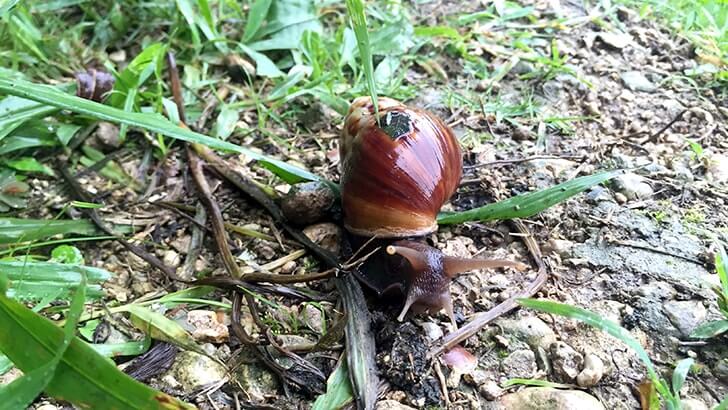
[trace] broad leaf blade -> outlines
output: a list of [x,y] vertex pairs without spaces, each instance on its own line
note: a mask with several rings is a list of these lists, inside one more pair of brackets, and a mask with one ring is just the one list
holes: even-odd
[[63,235],[74,234],[88,236],[94,235],[100,233],[91,221],[82,219],[76,220],[54,220],[32,219],[6,218],[0,218],[0,244],[4,244],[29,241],[34,241],[48,238],[57,235]]
[[103,269],[87,266],[46,262],[16,261],[0,261],[0,272],[9,279],[10,285],[7,293],[9,297],[19,300],[40,300],[50,295],[64,299],[69,298],[71,290],[78,288],[79,283],[83,283],[86,296],[92,299],[104,296],[100,284],[111,278],[111,273]]
[[248,16],[243,36],[242,43],[248,43],[253,39],[261,26],[267,15],[272,2],[272,0],[256,0],[251,7]]
[[[170,396],[154,390],[120,372],[116,367],[105,358],[99,355],[86,343],[74,337],[57,367],[55,376],[46,389],[47,393],[57,398],[71,402],[81,408],[92,408],[100,403],[107,409],[173,409],[192,408]],[[49,362],[63,341],[64,336],[63,331],[48,320],[34,313],[19,303],[0,295],[0,336],[0,348],[22,371],[29,372]]]
[[672,386],[673,392],[676,397],[679,397],[679,393],[686,379],[692,365],[694,361],[692,358],[687,358],[680,361],[676,366],[673,372],[672,379]]
[[313,405],[312,410],[320,410],[341,409],[353,400],[353,395],[349,379],[347,360],[344,353],[340,359],[336,367],[327,380],[327,385],[326,392],[317,398]]
[[714,337],[723,333],[728,332],[728,320],[718,320],[716,321],[712,321],[699,326],[689,335],[693,338],[704,339]]
[[439,214],[437,220],[440,225],[456,224],[471,221],[480,221],[499,220],[530,217],[579,193],[593,186],[606,181],[622,173],[622,171],[611,171],[577,178],[540,191],[523,194],[489,205],[461,212],[444,212]]
[[177,323],[168,318],[162,314],[151,310],[143,306],[131,304],[124,308],[131,314],[132,323],[138,328],[154,339],[165,341],[178,346],[186,350],[190,350],[204,355],[208,355],[195,341],[188,332]]

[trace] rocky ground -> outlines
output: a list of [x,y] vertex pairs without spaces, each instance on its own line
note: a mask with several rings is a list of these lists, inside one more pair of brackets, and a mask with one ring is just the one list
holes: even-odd
[[[466,209],[606,169],[625,168],[628,173],[525,221],[541,248],[551,278],[537,296],[585,308],[623,325],[641,343],[667,380],[678,360],[691,356],[697,362],[680,393],[686,409],[712,408],[728,394],[728,345],[724,336],[702,342],[687,337],[701,323],[720,318],[711,284],[718,284],[713,262],[715,238],[727,243],[728,197],[728,101],[726,91],[694,73],[706,63],[691,44],[663,27],[623,8],[616,11],[617,20],[595,24],[586,17],[590,10],[570,3],[536,2],[534,11],[543,21],[474,27],[491,41],[467,46],[487,62],[489,70],[504,72],[497,80],[481,80],[436,44],[425,50],[448,79],[436,81],[421,66],[413,65],[405,75],[405,84],[417,87],[410,104],[427,109],[447,120],[466,148],[464,178],[448,209]],[[537,402],[555,403],[553,409],[640,409],[638,385],[646,379],[646,370],[633,351],[609,335],[572,320],[522,309],[500,318],[460,346],[477,357],[477,366],[458,372],[425,356],[430,346],[452,329],[445,314],[409,316],[403,324],[394,319],[401,306],[369,296],[378,349],[377,361],[383,383],[380,409],[431,408],[527,408]],[[190,331],[207,352],[231,366],[229,370],[197,352],[163,353],[160,367],[169,369],[140,379],[205,408],[236,408],[236,403],[254,403],[272,408],[309,408],[314,395],[289,390],[228,332],[228,311],[181,305],[165,313]],[[156,201],[178,201],[194,207],[197,201],[185,170],[183,151],[174,151],[157,171],[158,185],[143,196],[117,187],[106,197],[109,220],[143,226],[137,237],[157,242],[157,255],[183,275],[196,271],[222,273],[221,263],[208,245],[196,259],[187,257],[193,227],[179,213],[149,204]],[[297,349],[328,376],[341,350],[337,339],[324,350],[309,350],[324,334],[335,334],[340,318],[331,282],[308,285],[317,295],[311,300],[273,298],[263,318],[287,348]],[[276,237],[274,241],[235,235],[233,251],[251,268],[287,274],[319,271],[318,262],[281,237],[271,218],[228,185],[220,183],[215,192],[226,221]],[[427,239],[450,256],[478,255],[529,261],[528,251],[509,223],[470,223],[442,229]],[[343,121],[340,115],[304,100],[302,114],[288,126],[300,131],[302,154],[289,156],[314,172],[338,180],[336,141]],[[86,259],[119,275],[106,286],[113,300],[123,303],[175,286],[118,245],[84,246]],[[488,310],[533,281],[536,271],[479,271],[459,276],[452,285],[456,318],[463,324],[474,313]],[[540,60],[531,60],[502,45],[513,41],[513,30],[531,33],[537,40],[531,44],[545,56],[555,46],[564,62],[549,65]],[[457,5],[429,2],[414,14],[420,24],[444,24]],[[332,222],[305,229],[328,247],[337,247],[338,229]],[[562,388],[503,386],[511,378],[535,379],[562,384]],[[30,181],[38,201],[62,204],[63,199],[48,192],[46,181]],[[106,342],[138,337],[123,322],[113,321]],[[129,171],[146,167],[140,156],[121,157]],[[81,180],[87,188],[106,191],[101,178],[90,176]],[[556,30],[542,23],[558,17],[565,23]],[[229,304],[224,292],[205,297]],[[252,317],[244,311],[243,325],[253,331]],[[242,119],[253,125],[256,116],[248,111]],[[268,171],[257,171],[256,178],[269,179]]]

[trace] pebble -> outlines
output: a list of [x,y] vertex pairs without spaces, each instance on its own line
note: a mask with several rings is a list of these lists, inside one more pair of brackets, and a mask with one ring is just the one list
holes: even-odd
[[235,378],[240,384],[244,392],[252,401],[260,403],[264,402],[266,398],[277,394],[279,384],[275,375],[270,371],[256,364],[242,364],[235,373]]
[[681,400],[682,410],[709,410],[708,406],[700,400],[692,398],[685,398]]
[[621,32],[601,32],[596,35],[604,42],[604,43],[618,49],[621,49],[626,47],[632,43],[632,37],[628,34]]
[[217,312],[205,310],[192,310],[187,313],[187,323],[193,327],[192,334],[193,338],[199,341],[215,343],[222,343],[228,340],[229,336],[228,328],[224,321],[224,316],[221,318],[222,313],[218,314]]
[[494,380],[489,380],[484,383],[480,385],[478,390],[481,395],[487,400],[492,401],[496,400],[503,395],[504,391]]
[[[574,390],[562,390],[546,387],[530,387],[523,390],[513,393],[508,394],[500,398],[499,402],[505,409],[514,410],[539,410],[547,408],[549,409],[570,410],[604,410],[604,407],[598,399],[582,391]],[[547,407],[543,406],[548,403]]]
[[529,349],[524,349],[520,350],[517,350],[509,354],[501,363],[501,370],[505,373],[508,378],[531,378],[537,369],[535,358],[535,354]]
[[[629,200],[644,199],[651,197],[654,192],[651,186],[646,182],[646,178],[633,173],[628,173],[616,177],[613,181],[614,187],[618,194],[620,193]],[[619,200],[615,194],[615,199]]]
[[577,375],[577,384],[582,387],[591,387],[596,385],[601,379],[604,373],[604,363],[599,357],[593,354],[588,354],[584,359],[584,369]]
[[306,325],[312,330],[318,334],[323,336],[324,330],[324,324],[323,315],[320,309],[310,304],[306,304],[304,308],[303,315],[303,320]]
[[713,154],[706,159],[707,164],[706,167],[706,177],[712,182],[720,184],[728,182],[728,156],[721,154]]
[[321,223],[319,224],[311,225],[303,229],[303,233],[312,241],[318,245],[336,255],[338,255],[340,251],[340,246],[341,228],[333,223]]
[[57,410],[58,408],[58,407],[52,404],[46,403],[47,404],[43,404],[37,407],[36,410]]
[[550,357],[555,375],[564,382],[572,382],[576,378],[580,371],[584,362],[583,356],[577,352],[570,346],[563,342],[559,341],[552,344],[549,349]]
[[406,405],[394,400],[382,400],[376,403],[376,410],[415,410],[414,408]]
[[189,393],[206,386],[224,379],[227,377],[227,371],[223,365],[204,355],[190,351],[181,351],[177,356],[172,366],[167,373],[167,381],[174,381],[184,392]]
[[626,87],[633,91],[653,92],[657,88],[642,72],[638,71],[629,71],[621,73],[621,78]]
[[326,183],[317,181],[295,184],[281,201],[281,210],[290,222],[300,225],[308,225],[322,220],[333,205],[336,199],[336,195]]
[[440,326],[433,322],[425,322],[420,325],[423,328],[428,339],[432,341],[438,340],[444,336],[444,332]]
[[701,324],[705,319],[707,315],[707,311],[701,302],[692,300],[688,301],[668,301],[663,304],[663,310],[670,321],[681,333],[685,337],[689,336],[691,332]]
[[554,342],[556,337],[552,329],[544,322],[536,316],[527,316],[515,320],[511,319],[505,319],[496,321],[501,327],[505,335],[511,335],[520,340],[526,343],[533,349],[539,347],[546,349]]

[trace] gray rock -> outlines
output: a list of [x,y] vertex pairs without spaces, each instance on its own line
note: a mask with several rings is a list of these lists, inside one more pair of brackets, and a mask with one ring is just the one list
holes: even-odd
[[242,364],[234,374],[235,379],[239,382],[241,386],[251,400],[255,402],[264,402],[267,396],[275,395],[278,389],[278,381],[275,375],[268,370],[256,364]]
[[572,410],[604,410],[604,406],[594,397],[582,391],[574,390],[561,390],[545,387],[530,387],[515,393],[508,394],[504,396],[499,400],[499,404],[505,409],[514,410]]
[[584,362],[583,356],[577,352],[570,346],[563,342],[559,341],[552,344],[549,349],[550,357],[554,373],[559,379],[565,382],[572,382],[580,372]]
[[305,225],[317,222],[323,219],[326,214],[333,205],[336,199],[336,195],[327,184],[319,181],[295,184],[281,201],[281,210],[290,222],[301,225]]
[[531,378],[537,369],[534,352],[528,349],[523,349],[521,350],[517,350],[509,354],[501,363],[501,368],[508,378]]
[[645,178],[639,175],[632,173],[617,176],[613,181],[614,187],[616,191],[623,194],[628,200],[641,199],[646,199],[652,196],[653,192],[654,192],[651,186],[647,183]]
[[584,369],[577,375],[577,384],[582,387],[591,387],[596,385],[601,379],[604,373],[604,363],[599,357],[593,354],[587,354],[584,360]]
[[586,195],[586,199],[590,202],[595,204],[599,202],[606,201],[611,201],[612,197],[607,189],[601,186],[596,186],[589,191]]
[[713,372],[715,376],[724,382],[728,384],[728,357],[720,360],[714,365]]
[[[187,393],[189,393],[208,385],[219,382],[227,377],[227,371],[223,365],[208,357],[192,351],[182,351],[177,355],[173,364],[166,374],[176,381],[181,389]],[[162,380],[166,380],[163,376]]]
[[633,38],[628,34],[621,32],[601,32],[596,35],[604,42],[604,43],[615,48],[620,49],[624,48],[631,44]]
[[682,410],[709,410],[707,405],[701,401],[693,398],[685,398],[681,400]]
[[721,154],[714,154],[707,157],[706,162],[707,162],[706,169],[706,175],[712,182],[720,184],[728,182],[728,156]]
[[494,380],[489,380],[484,383],[480,385],[478,390],[481,395],[486,399],[490,401],[494,401],[503,395],[504,391]]
[[669,301],[664,303],[663,308],[667,317],[674,326],[680,331],[682,335],[686,337],[706,319],[707,311],[701,302],[691,300],[689,301]]
[[501,327],[505,335],[511,336],[525,343],[534,350],[539,347],[546,349],[555,341],[556,337],[552,329],[547,324],[537,317],[533,316],[529,316],[516,319],[507,319],[499,320],[498,323]]
[[339,255],[340,248],[341,228],[335,224],[331,223],[321,223],[305,227],[302,232],[312,241],[323,248],[329,251],[335,255]]
[[637,91],[652,92],[656,90],[656,86],[648,79],[645,76],[642,72],[638,71],[628,71],[621,74],[621,78],[624,83],[626,87],[633,91]]

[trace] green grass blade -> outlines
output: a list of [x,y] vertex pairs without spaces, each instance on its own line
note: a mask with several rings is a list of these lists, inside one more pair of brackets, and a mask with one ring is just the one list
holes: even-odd
[[591,187],[619,175],[623,171],[611,171],[577,178],[540,191],[523,194],[489,205],[461,212],[444,212],[439,214],[437,220],[440,225],[456,224],[471,221],[479,221],[500,220],[530,217],[577,194],[582,192]]
[[660,395],[669,402],[673,397],[662,380],[658,376],[651,360],[646,352],[637,340],[625,329],[615,322],[606,319],[599,315],[584,309],[556,302],[544,300],[526,299],[519,299],[518,301],[521,306],[532,309],[575,319],[585,323],[607,333],[623,342],[635,352],[647,369],[649,376]]
[[256,0],[251,7],[248,16],[243,36],[242,43],[248,43],[253,39],[261,26],[267,15],[272,2],[272,0]]
[[375,111],[375,115],[378,121],[379,119],[377,93],[373,66],[371,46],[370,45],[365,12],[362,0],[346,0],[347,11],[356,37],[361,61],[367,82],[369,94],[371,96]]
[[216,149],[244,154],[249,157],[260,162],[264,166],[276,174],[280,173],[285,175],[286,182],[290,182],[321,180],[322,178],[308,171],[237,145],[210,137],[178,126],[172,123],[160,115],[144,113],[128,112],[88,100],[64,93],[50,86],[36,84],[11,78],[0,74],[0,92],[40,102],[105,121],[132,126],[144,129],[186,142],[197,143]]
[[313,405],[312,410],[321,410],[340,409],[353,401],[353,395],[349,379],[347,360],[344,353],[339,360],[338,364],[327,380],[327,388],[325,393],[317,397]]
[[[57,367],[54,377],[45,389],[46,393],[72,403],[81,408],[94,408],[99,403],[104,403],[104,408],[115,409],[189,409],[193,408],[170,396],[150,388],[119,371],[114,364],[95,352],[91,346],[74,336]],[[64,339],[64,332],[50,321],[5,296],[0,295],[0,341],[0,348],[13,362],[19,369],[27,373],[49,362],[62,344]]]
[[687,358],[680,361],[676,366],[673,372],[672,379],[672,387],[675,397],[679,397],[679,393],[686,379],[692,365],[694,361],[692,358]]
[[15,243],[23,241],[33,241],[43,239],[57,235],[66,235],[70,234],[85,235],[93,235],[98,233],[94,224],[88,220],[55,220],[33,219],[7,218],[0,218],[0,244],[4,244]]
[[715,260],[716,269],[722,286],[723,294],[728,296],[728,256],[725,250],[721,244],[717,243],[718,252],[716,253]]
[[504,383],[502,387],[505,388],[517,385],[544,387],[558,388],[565,389],[573,389],[575,386],[571,384],[554,383],[547,380],[529,379],[517,378],[513,378],[508,380]]

